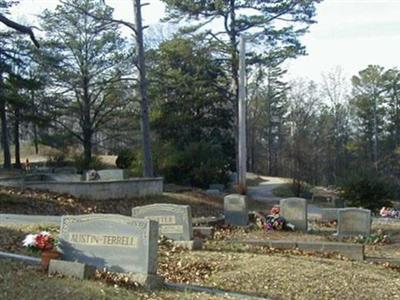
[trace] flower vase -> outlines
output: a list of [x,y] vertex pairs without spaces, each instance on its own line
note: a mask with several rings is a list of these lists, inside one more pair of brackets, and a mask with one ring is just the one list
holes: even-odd
[[51,259],[55,259],[59,258],[61,254],[59,252],[52,250],[48,250],[50,251],[43,251],[41,254],[41,265],[43,270],[47,271],[49,266],[49,265]]

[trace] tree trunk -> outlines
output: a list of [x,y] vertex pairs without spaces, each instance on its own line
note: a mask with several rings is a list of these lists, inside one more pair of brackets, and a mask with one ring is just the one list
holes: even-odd
[[20,136],[19,132],[20,120],[20,111],[19,107],[16,107],[14,113],[15,113],[14,130],[14,135],[15,155],[15,168],[20,169],[21,169],[20,149]]
[[139,82],[139,92],[141,100],[141,124],[142,138],[144,159],[143,176],[146,177],[154,177],[153,168],[152,155],[151,151],[150,130],[149,120],[148,103],[147,84],[146,71],[144,50],[143,39],[143,32],[141,10],[141,0],[133,0],[134,7],[136,36],[136,51],[139,74],[138,78]]
[[[36,155],[39,154],[38,138],[37,125],[34,123],[32,124],[33,126],[34,141],[35,153]],[[31,97],[32,107],[35,107],[35,92],[32,88],[31,90]]]
[[1,129],[1,140],[3,151],[4,160],[3,167],[7,169],[11,169],[12,165],[11,164],[11,158],[9,146],[8,129],[6,111],[6,105],[5,100],[2,94],[2,89],[3,81],[2,74],[0,71],[0,107]]
[[230,10],[229,14],[230,18],[229,30],[228,32],[230,40],[231,54],[230,65],[231,63],[231,88],[233,97],[232,102],[233,102],[234,116],[234,126],[235,148],[235,155],[237,178],[237,183],[239,179],[239,137],[238,126],[239,100],[239,72],[238,74],[239,66],[239,62],[237,48],[236,16],[235,11],[236,9],[235,0],[230,0]]
[[373,99],[374,99],[373,110],[373,133],[374,137],[373,142],[373,155],[374,165],[376,172],[378,169],[378,133],[377,114],[377,96],[378,95],[374,94]]

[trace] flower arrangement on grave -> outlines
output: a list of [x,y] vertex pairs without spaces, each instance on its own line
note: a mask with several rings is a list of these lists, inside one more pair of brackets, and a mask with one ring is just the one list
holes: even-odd
[[400,210],[397,210],[393,208],[386,207],[382,207],[380,211],[380,215],[383,217],[396,218],[400,218]]
[[57,241],[48,231],[43,231],[37,234],[28,234],[23,241],[23,245],[33,252],[36,253],[40,252],[42,260],[41,263],[43,269],[47,270],[50,260],[51,259],[55,259],[61,256],[57,249]]
[[270,211],[270,215],[266,215],[262,212],[260,212],[256,213],[256,223],[259,228],[269,231],[270,230],[281,230],[285,229],[286,224],[286,220],[281,216],[280,215],[280,207],[278,206],[274,206]]

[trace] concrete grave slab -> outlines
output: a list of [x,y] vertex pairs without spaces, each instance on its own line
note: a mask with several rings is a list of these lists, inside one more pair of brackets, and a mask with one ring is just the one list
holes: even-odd
[[295,230],[307,231],[308,227],[307,212],[308,214],[307,204],[307,200],[302,198],[298,198],[292,197],[294,198],[288,198],[280,200],[280,211],[281,216],[285,218],[287,222],[291,223],[291,224],[295,225]]
[[161,203],[136,207],[132,208],[132,216],[135,218],[141,218],[153,220],[159,222],[159,234],[176,241],[187,241],[193,239],[192,218],[190,206],[186,205],[166,204]]
[[96,267],[88,265],[82,263],[65,261],[61,260],[50,260],[48,272],[49,275],[60,274],[69,277],[80,279],[90,279],[95,277]]
[[243,195],[237,194],[231,194],[224,197],[224,207],[225,223],[236,226],[247,226],[249,221],[247,202],[247,197]]
[[107,269],[114,272],[129,272],[147,274],[156,274],[157,266],[158,230],[158,224],[153,220],[136,219],[125,216],[113,214],[92,214],[90,215],[62,216],[60,235],[60,248],[63,255],[63,260],[74,261]]

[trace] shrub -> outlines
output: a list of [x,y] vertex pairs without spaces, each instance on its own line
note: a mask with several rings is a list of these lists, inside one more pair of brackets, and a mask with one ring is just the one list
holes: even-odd
[[342,183],[340,185],[341,193],[341,197],[345,200],[349,201],[351,206],[362,207],[373,210],[377,210],[384,206],[393,195],[391,183],[385,178],[370,172],[362,172],[354,174],[348,178]]
[[123,169],[127,169],[131,167],[136,158],[134,151],[128,149],[124,149],[119,152],[115,163],[117,167]]
[[73,159],[74,165],[79,171],[81,171],[89,169],[93,169],[97,170],[107,168],[107,165],[98,157],[94,156],[92,157],[88,167],[85,166],[85,160],[83,155],[74,155]]

